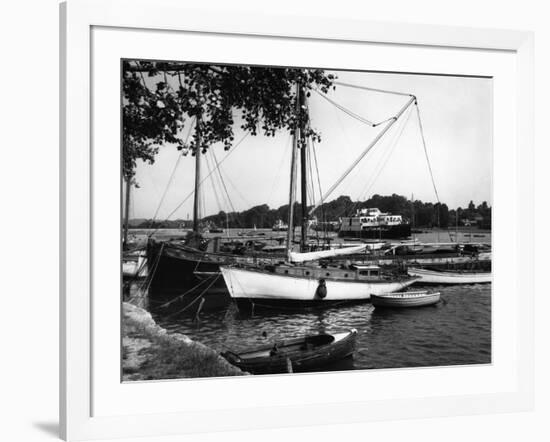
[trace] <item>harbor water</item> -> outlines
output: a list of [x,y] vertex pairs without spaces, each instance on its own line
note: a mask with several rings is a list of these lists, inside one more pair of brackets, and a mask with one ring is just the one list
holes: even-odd
[[182,333],[218,351],[231,350],[238,351],[306,334],[329,333],[354,328],[358,330],[357,348],[354,358],[331,368],[336,370],[439,366],[491,363],[491,284],[476,285],[433,287],[441,293],[441,301],[435,306],[407,309],[378,309],[367,303],[324,309],[316,309],[305,311],[275,311],[265,314],[250,316],[242,315],[233,304],[224,310],[212,312],[202,312],[198,319],[189,316],[171,317],[156,316],[154,320],[169,331]]
[[[441,301],[433,306],[405,309],[377,309],[369,302],[321,309],[277,310],[247,315],[240,312],[233,303],[220,310],[203,310],[198,317],[189,314],[173,315],[152,312],[155,320],[160,326],[172,332],[178,332],[204,344],[219,352],[227,350],[238,352],[255,347],[310,334],[339,332],[355,328],[358,332],[356,351],[353,358],[327,368],[334,370],[443,366],[491,363],[491,284],[440,286],[428,289],[441,292]],[[481,242],[490,243],[490,232],[459,232],[459,242]],[[417,239],[422,242],[446,242],[450,241],[449,232],[431,232],[416,233]],[[415,285],[413,289],[428,288]]]

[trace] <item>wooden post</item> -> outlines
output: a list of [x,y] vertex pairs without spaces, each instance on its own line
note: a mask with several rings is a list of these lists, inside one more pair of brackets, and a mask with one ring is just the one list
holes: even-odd
[[199,319],[199,315],[203,306],[205,301],[204,297],[202,297],[198,308],[195,317],[195,321],[198,321]]
[[291,360],[287,356],[286,360],[287,366],[287,372],[289,373],[293,373],[293,369]]

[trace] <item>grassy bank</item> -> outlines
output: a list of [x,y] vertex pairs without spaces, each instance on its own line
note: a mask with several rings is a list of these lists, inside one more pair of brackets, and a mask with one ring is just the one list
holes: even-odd
[[213,350],[200,343],[193,341],[186,336],[176,333],[170,333],[158,326],[147,311],[128,303],[123,303],[122,342],[123,355],[122,362],[123,381],[209,377],[242,375],[247,374],[230,364]]

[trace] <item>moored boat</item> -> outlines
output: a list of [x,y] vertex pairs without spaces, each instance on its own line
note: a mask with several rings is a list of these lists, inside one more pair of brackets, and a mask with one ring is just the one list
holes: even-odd
[[355,302],[368,300],[372,294],[388,293],[402,290],[415,282],[416,278],[405,276],[397,276],[383,273],[378,266],[366,265],[355,265],[347,268],[306,265],[279,264],[265,267],[253,266],[219,266],[231,297],[236,301],[238,307],[242,310],[253,310],[257,308],[268,307],[275,308],[279,307],[326,306],[348,302]]
[[342,217],[338,236],[343,237],[381,239],[392,239],[407,238],[411,236],[411,224],[399,215],[381,212],[378,208],[364,208],[358,210],[354,216],[346,217]]
[[466,271],[462,270],[452,271],[443,271],[419,268],[415,268],[409,267],[407,271],[410,276],[420,278],[416,281],[421,284],[465,284],[488,283],[492,282],[492,273],[483,271]]
[[[182,293],[188,293],[175,305],[180,309],[183,305],[194,303],[197,309],[201,303],[196,302],[197,297],[204,299],[202,310],[208,310],[228,307],[231,300],[219,268],[220,264],[267,264],[281,260],[281,255],[277,253],[268,253],[252,252],[239,255],[230,253],[202,251],[174,241],[161,241],[149,240],[148,247],[148,261],[151,295],[157,302],[162,303],[174,298]],[[188,313],[195,314],[195,308]]]
[[272,228],[272,231],[286,231],[288,228],[288,224],[286,224],[281,220],[280,219],[276,221]]
[[142,278],[146,277],[148,273],[146,253],[144,250],[136,250],[138,251],[126,252],[123,254],[122,263],[122,272],[123,278]]
[[347,332],[331,334],[320,334],[278,342],[241,353],[227,351],[220,354],[232,364],[245,371],[255,374],[267,374],[310,371],[352,356],[355,349],[357,332],[354,328]]
[[435,304],[440,301],[440,292],[416,291],[411,291],[409,292],[404,292],[374,295],[371,296],[371,301],[374,307],[398,308],[402,308],[426,306]]

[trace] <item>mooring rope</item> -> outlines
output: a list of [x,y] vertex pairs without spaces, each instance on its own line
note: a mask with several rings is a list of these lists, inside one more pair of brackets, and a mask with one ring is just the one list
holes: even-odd
[[148,276],[148,277],[140,289],[142,292],[144,285],[146,293],[148,291],[159,264],[165,244],[164,241],[161,245],[160,249],[156,257],[156,260],[153,266],[152,270]]
[[217,275],[214,274],[208,278],[203,280],[199,283],[182,294],[179,295],[175,297],[169,301],[157,307],[161,309],[165,308],[171,305],[178,300],[184,297],[188,294],[194,290],[198,289],[200,286],[207,282],[212,278],[213,278]]
[[210,288],[216,282],[220,276],[220,274],[218,274],[215,279],[211,282],[209,286],[204,289],[198,296],[196,299],[195,299],[182,309],[176,312],[166,316],[166,318],[171,318],[177,315],[182,313],[192,306],[193,305],[200,299],[204,296],[204,295]]

